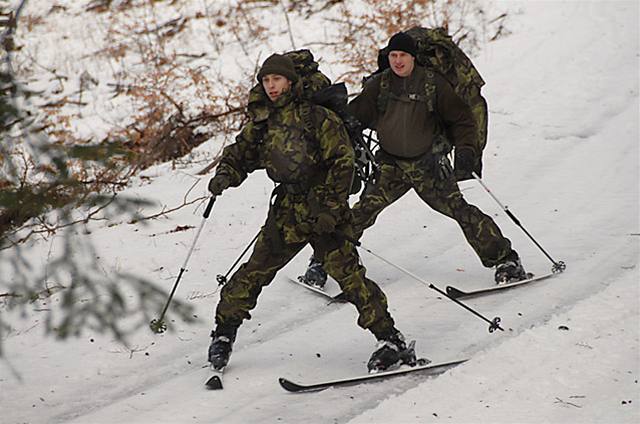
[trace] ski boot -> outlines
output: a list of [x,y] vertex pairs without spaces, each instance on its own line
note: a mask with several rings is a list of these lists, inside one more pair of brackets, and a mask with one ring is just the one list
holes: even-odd
[[232,350],[232,346],[235,340],[235,334],[221,333],[219,334],[213,330],[211,334],[212,341],[208,351],[208,359],[214,370],[222,370],[228,363]]
[[300,281],[311,286],[316,287],[320,289],[324,289],[325,284],[327,280],[327,273],[323,268],[323,264],[315,259],[316,258],[312,256],[308,267],[304,275],[305,276],[298,277]]
[[398,331],[386,339],[379,340],[376,351],[375,350],[368,362],[367,366],[370,373],[390,370],[404,364],[415,366],[417,362],[414,346],[416,341],[412,341],[407,347],[404,336]]
[[532,277],[532,274],[526,272],[521,264],[520,260],[516,255],[516,259],[509,259],[496,266],[495,277],[496,284],[507,284],[527,279]]

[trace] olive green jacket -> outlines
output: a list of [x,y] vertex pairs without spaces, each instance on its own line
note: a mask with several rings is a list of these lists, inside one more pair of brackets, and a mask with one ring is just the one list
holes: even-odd
[[377,131],[380,147],[386,152],[399,158],[415,158],[431,153],[435,138],[439,133],[448,138],[450,144],[458,149],[469,148],[475,152],[476,123],[470,109],[455,93],[452,86],[439,73],[434,73],[430,80],[435,86],[435,95],[430,97],[426,92],[427,78],[427,69],[417,65],[411,75],[405,78],[398,77],[389,68],[390,80],[388,99],[383,109],[380,104],[382,73],[368,80],[363,90],[349,105],[349,111],[367,127]]

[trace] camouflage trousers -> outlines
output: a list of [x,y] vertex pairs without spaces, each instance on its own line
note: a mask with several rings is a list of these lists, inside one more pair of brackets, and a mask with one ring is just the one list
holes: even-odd
[[[283,199],[278,199],[271,207],[266,221],[259,234],[251,256],[233,275],[221,291],[215,317],[218,330],[234,332],[244,319],[250,319],[250,311],[255,308],[261,289],[272,282],[277,272],[291,260],[309,243],[314,247],[316,254],[323,259],[327,273],[338,282],[347,300],[355,306],[359,315],[357,322],[359,326],[370,331],[380,340],[395,330],[394,322],[388,310],[386,297],[377,284],[365,276],[366,271],[360,260],[355,246],[336,235],[319,235],[312,233],[313,223],[303,196],[299,200],[292,195],[286,194]],[[335,234],[353,235],[350,223],[340,223]]]
[[440,179],[434,175],[432,160],[429,156],[415,160],[401,160],[393,158],[383,152],[378,153],[379,170],[374,183],[367,186],[359,200],[352,208],[354,232],[359,239],[365,229],[373,225],[381,212],[411,189],[415,191],[422,200],[433,209],[455,220],[461,228],[466,239],[477,254],[485,267],[492,267],[517,254],[512,250],[510,241],[504,237],[495,222],[476,207],[465,201],[454,178]]

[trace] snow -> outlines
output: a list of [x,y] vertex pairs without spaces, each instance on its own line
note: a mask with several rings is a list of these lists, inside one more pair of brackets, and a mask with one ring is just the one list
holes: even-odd
[[[425,422],[429,421],[489,423],[508,422],[549,422],[556,423],[579,422],[632,422],[638,416],[632,402],[637,402],[638,387],[637,378],[638,337],[637,330],[637,298],[628,295],[629,287],[638,282],[630,273],[598,294],[575,304],[569,312],[555,315],[544,325],[525,330],[496,347],[474,355],[472,361],[401,395],[383,401],[378,407],[355,418],[349,423],[382,422]],[[425,409],[424,399],[431,405]],[[478,373],[479,369],[491,372]],[[526,354],[533,350],[536,354]]]
[[[0,363],[0,413],[3,423],[236,423],[261,422],[412,423],[640,423],[639,186],[640,140],[638,3],[634,2],[510,2],[512,35],[487,45],[475,62],[487,83],[484,92],[490,106],[490,139],[485,155],[484,181],[553,258],[567,263],[565,274],[504,293],[464,301],[488,317],[500,316],[506,332],[488,333],[486,324],[440,295],[369,254],[361,252],[369,275],[383,287],[400,330],[417,342],[418,352],[437,362],[467,357],[471,360],[436,377],[414,376],[296,396],[282,391],[276,380],[281,376],[303,382],[359,375],[375,345],[372,337],[357,327],[354,307],[329,304],[285,280],[303,271],[310,250],[305,248],[263,292],[251,319],[241,327],[222,391],[204,391],[203,384],[209,376],[205,357],[217,294],[216,273],[224,274],[264,221],[272,185],[261,171],[254,174],[239,188],[227,191],[217,202],[199,240],[176,296],[192,305],[199,320],[194,325],[171,321],[174,331],[156,336],[143,327],[130,338],[129,348],[91,330],[64,344],[43,336],[42,308],[56,307],[56,295],[37,304],[23,316],[6,315],[15,328],[3,342],[6,356]],[[367,248],[442,288],[448,284],[470,289],[487,285],[492,277],[465,243],[456,224],[432,211],[411,193],[387,210],[361,240]],[[105,272],[124,269],[153,279],[169,291],[192,243],[196,230],[170,233],[177,225],[199,226],[202,208],[192,207],[142,226],[124,223],[114,226],[94,225],[86,236],[96,244]],[[162,205],[177,205],[198,178],[195,195],[204,195],[208,178],[196,177],[199,165],[177,171],[163,164],[145,172],[153,182],[127,190],[128,194],[155,200],[154,212]],[[550,262],[474,181],[461,184],[467,200],[491,214],[522,256],[525,267],[536,274],[549,271]],[[50,243],[33,246],[33,256],[44,267]],[[215,140],[200,147],[200,151],[217,147]]]

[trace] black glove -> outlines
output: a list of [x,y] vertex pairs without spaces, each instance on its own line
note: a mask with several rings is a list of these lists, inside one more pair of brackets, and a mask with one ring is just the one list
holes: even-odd
[[359,120],[350,114],[346,113],[343,118],[343,122],[350,136],[358,136],[362,137],[362,132],[364,128],[363,127]]
[[473,179],[472,173],[474,169],[475,161],[475,156],[472,149],[456,149],[455,160],[455,176],[457,181],[462,181],[470,179]]
[[224,175],[215,175],[210,181],[208,187],[209,191],[211,192],[213,196],[219,196],[224,190],[230,186],[230,182],[228,177]]
[[436,170],[439,180],[445,180],[450,178],[454,172],[453,168],[450,161],[449,157],[445,155],[438,155],[434,158],[436,158]]
[[333,233],[337,224],[335,217],[331,214],[327,212],[321,212],[317,217],[316,223],[314,229],[315,232],[319,234]]

